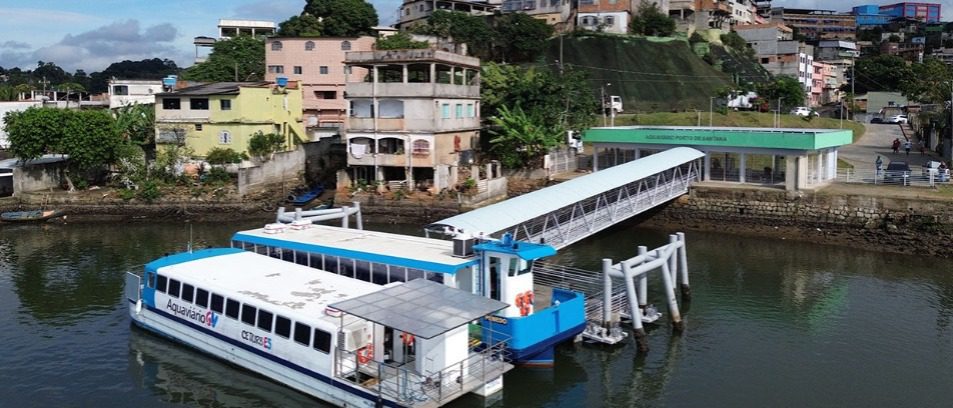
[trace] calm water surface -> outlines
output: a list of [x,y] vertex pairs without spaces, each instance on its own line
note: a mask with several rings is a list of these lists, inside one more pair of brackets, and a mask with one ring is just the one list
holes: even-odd
[[[630,341],[618,348],[579,344],[559,348],[554,369],[517,369],[506,375],[503,397],[495,406],[516,407],[849,407],[953,407],[953,264],[947,260],[891,255],[802,243],[696,232],[687,234],[693,301],[684,312],[688,330],[678,337],[664,324],[649,329],[650,353],[638,357]],[[136,223],[0,226],[0,407],[117,407],[186,406],[213,407],[321,406],[321,402],[255,375],[131,327],[122,298],[123,273],[169,252],[184,250],[191,234],[194,247],[226,245],[233,231],[261,226],[259,221],[232,224]],[[665,233],[621,226],[573,246],[559,255],[556,262],[596,270],[602,257],[621,259],[633,256],[637,245],[658,246],[668,241]],[[454,406],[481,406],[479,398],[467,397]],[[394,231],[394,226],[371,226]]]

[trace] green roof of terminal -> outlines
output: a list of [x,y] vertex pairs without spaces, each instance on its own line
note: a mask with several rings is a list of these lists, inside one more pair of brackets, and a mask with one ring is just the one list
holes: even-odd
[[702,146],[733,147],[780,149],[813,150],[851,144],[853,136],[852,129],[824,129],[709,127],[647,126],[626,126],[593,128],[585,131],[583,140],[592,143],[630,143],[697,147]]

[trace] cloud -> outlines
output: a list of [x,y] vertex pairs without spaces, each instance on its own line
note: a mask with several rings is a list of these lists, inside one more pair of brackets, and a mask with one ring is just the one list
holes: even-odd
[[184,55],[183,51],[175,47],[173,42],[178,36],[177,28],[168,23],[159,24],[143,29],[137,20],[127,20],[116,22],[74,35],[69,33],[57,43],[39,48],[31,52],[9,51],[0,54],[0,60],[12,62],[17,66],[32,66],[37,61],[51,61],[68,71],[83,69],[88,72],[104,70],[111,63],[126,60],[138,60],[152,58],[167,58],[181,60]]
[[28,25],[35,27],[39,21],[43,24],[74,24],[100,20],[102,19],[96,16],[79,13],[47,9],[25,8],[0,8],[0,19],[6,24]]
[[11,41],[8,41],[0,43],[0,48],[17,49],[27,49],[31,48],[29,44],[23,42]]
[[277,24],[286,20],[291,17],[299,14],[303,11],[305,4],[305,0],[260,0],[238,6],[232,11],[232,18],[273,21]]

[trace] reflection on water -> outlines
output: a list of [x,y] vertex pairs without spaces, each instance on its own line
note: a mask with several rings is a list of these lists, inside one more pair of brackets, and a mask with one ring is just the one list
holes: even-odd
[[[805,406],[945,406],[953,387],[948,379],[953,370],[953,277],[949,260],[883,254],[779,240],[726,236],[714,233],[687,234],[693,303],[682,306],[687,331],[676,335],[664,320],[649,329],[649,354],[637,355],[630,339],[618,348],[577,343],[558,348],[553,369],[517,368],[506,375],[504,395],[495,405],[508,407]],[[185,250],[191,237],[194,247],[226,246],[233,231],[261,226],[262,221],[239,224],[88,224],[9,226],[0,227],[0,341],[6,348],[0,359],[0,406],[314,406],[321,402],[261,377],[141,330],[131,330],[122,295],[123,273],[166,253]],[[621,260],[635,255],[638,244],[653,248],[668,242],[667,233],[622,225],[564,250],[552,261],[596,271],[602,258]],[[665,311],[657,275],[650,278],[650,298]],[[370,226],[375,229],[421,234],[416,226]],[[472,407],[484,405],[478,397],[468,396],[453,406]]]

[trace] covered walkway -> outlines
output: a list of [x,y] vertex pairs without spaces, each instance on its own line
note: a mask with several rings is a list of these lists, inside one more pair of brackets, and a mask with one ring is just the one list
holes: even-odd
[[426,231],[453,235],[498,237],[508,231],[518,240],[546,243],[559,249],[583,239],[613,225],[686,193],[691,182],[699,180],[699,171],[704,153],[688,147],[676,147],[647,157],[599,171],[552,186],[436,222],[425,227]]

